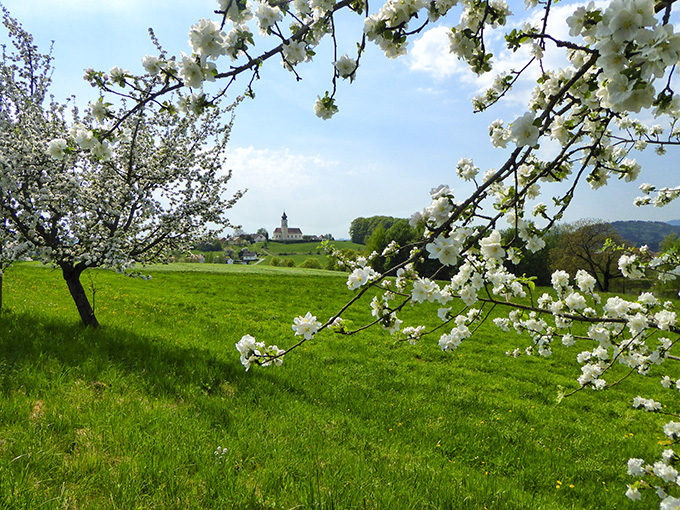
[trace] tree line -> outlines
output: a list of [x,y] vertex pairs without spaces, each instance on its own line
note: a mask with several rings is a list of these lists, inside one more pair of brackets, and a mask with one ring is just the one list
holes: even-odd
[[[573,276],[582,269],[595,278],[597,290],[604,292],[626,291],[622,273],[618,266],[619,257],[626,251],[635,250],[640,251],[639,244],[622,236],[617,222],[608,222],[596,219],[583,219],[572,223],[559,224],[544,236],[545,246],[536,252],[525,250],[521,259],[515,264],[509,260],[504,262],[513,273],[530,277],[538,286],[551,286],[551,274],[559,268]],[[410,225],[407,219],[378,215],[366,218],[360,216],[352,221],[349,231],[353,242],[366,245],[364,250],[356,252],[355,256],[368,256],[375,251],[378,255],[369,262],[374,270],[382,272],[403,262],[402,257],[387,257],[380,255],[393,240],[403,246],[416,241],[422,236],[422,232]],[[680,253],[680,236],[671,228],[666,236],[654,245],[660,253]],[[420,271],[445,280],[453,269],[443,269],[441,265],[433,261],[421,261]],[[680,283],[670,282],[654,282],[654,291],[669,295],[680,290]],[[521,241],[515,238],[516,230],[508,229],[502,232],[503,245],[521,247]],[[652,282],[628,282],[628,291],[651,287]],[[339,269],[330,261],[328,269]],[[644,225],[651,222],[638,222]],[[350,252],[345,250],[344,256]]]

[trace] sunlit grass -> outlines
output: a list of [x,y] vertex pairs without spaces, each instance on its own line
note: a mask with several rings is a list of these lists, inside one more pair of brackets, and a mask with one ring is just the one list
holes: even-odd
[[[523,341],[487,326],[452,354],[443,353],[432,339],[413,346],[396,342],[377,329],[347,338],[325,333],[287,358],[281,368],[243,370],[233,344],[245,333],[281,346],[292,344],[291,318],[309,311],[325,319],[350,297],[342,273],[253,266],[212,266],[189,264],[151,268],[152,280],[131,279],[108,271],[96,271],[82,280],[95,300],[100,330],[82,328],[59,271],[20,263],[5,274],[4,310],[0,322],[0,508],[301,508],[602,509],[637,508],[625,498],[625,462],[630,456],[654,458],[662,450],[661,417],[632,410],[629,400],[639,393],[652,397],[662,389],[653,373],[643,389],[626,382],[610,393],[581,392],[556,404],[557,386],[574,387],[578,369],[572,360],[578,350],[557,351],[551,359],[509,359],[504,353]],[[364,309],[350,316],[358,323],[370,316]]]

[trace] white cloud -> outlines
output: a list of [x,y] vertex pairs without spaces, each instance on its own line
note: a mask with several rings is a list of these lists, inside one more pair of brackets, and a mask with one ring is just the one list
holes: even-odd
[[447,78],[456,74],[467,72],[467,65],[455,57],[449,50],[448,28],[443,26],[439,26],[428,30],[418,39],[413,44],[413,48],[409,51],[408,64],[410,69],[414,71],[421,71],[429,74],[438,79]]
[[308,155],[294,154],[287,150],[258,149],[251,146],[229,149],[227,156],[227,167],[233,170],[234,174],[232,182],[247,188],[265,192],[269,190],[276,191],[278,196],[284,197],[315,188],[318,184],[320,176],[324,171],[338,167],[338,162],[325,160],[317,155]]

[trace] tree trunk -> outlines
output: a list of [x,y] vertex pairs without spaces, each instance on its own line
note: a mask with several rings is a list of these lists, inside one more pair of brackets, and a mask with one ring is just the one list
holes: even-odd
[[62,266],[63,276],[76,305],[82,321],[84,325],[95,328],[99,327],[99,324],[82,285],[80,281],[80,276],[84,268],[75,268],[67,266]]

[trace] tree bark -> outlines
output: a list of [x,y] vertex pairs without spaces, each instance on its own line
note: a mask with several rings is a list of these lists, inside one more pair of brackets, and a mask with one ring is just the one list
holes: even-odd
[[62,266],[62,273],[77,308],[82,321],[84,325],[95,328],[100,327],[83,287],[80,281],[80,276],[85,268],[75,268],[68,266]]
[[609,292],[610,284],[610,277],[606,271],[603,275],[603,279],[604,283],[602,291],[605,292]]

